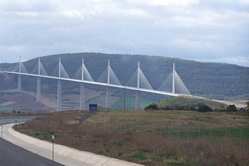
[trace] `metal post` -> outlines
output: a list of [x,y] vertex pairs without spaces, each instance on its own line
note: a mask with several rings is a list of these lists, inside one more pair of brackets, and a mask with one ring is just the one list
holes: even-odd
[[55,135],[53,134],[51,135],[52,141],[52,161],[54,161],[54,145]]
[[173,63],[173,67],[172,78],[172,93],[176,94],[175,93],[175,63]]

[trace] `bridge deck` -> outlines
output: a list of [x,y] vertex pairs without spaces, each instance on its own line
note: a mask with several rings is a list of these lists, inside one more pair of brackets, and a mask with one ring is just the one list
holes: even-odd
[[180,96],[184,94],[181,94],[173,93],[161,91],[149,89],[139,88],[127,86],[121,85],[111,84],[99,82],[83,80],[68,78],[60,77],[45,75],[32,74],[28,73],[24,73],[8,71],[0,71],[0,73],[12,74],[19,75],[34,77],[42,78],[46,78],[50,79],[66,81],[80,83],[92,85],[102,86],[114,88],[124,89],[128,90],[144,92],[149,93],[161,95],[172,96]]

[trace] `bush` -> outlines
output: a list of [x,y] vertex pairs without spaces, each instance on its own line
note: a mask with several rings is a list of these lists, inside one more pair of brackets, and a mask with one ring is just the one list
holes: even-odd
[[235,105],[229,105],[226,109],[227,112],[237,112],[237,109]]
[[205,104],[198,104],[198,105],[195,110],[199,112],[211,112],[214,110],[212,108]]
[[249,101],[247,101],[246,103],[247,107],[246,105],[246,110],[249,111]]
[[145,110],[158,110],[159,108],[157,104],[151,104],[146,107],[145,106]]

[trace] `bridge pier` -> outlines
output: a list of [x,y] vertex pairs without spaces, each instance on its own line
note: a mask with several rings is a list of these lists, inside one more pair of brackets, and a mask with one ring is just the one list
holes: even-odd
[[17,78],[17,90],[20,91],[22,90],[22,79],[21,75],[18,75]]
[[124,106],[123,104],[123,110],[126,111],[127,111],[127,93],[125,89],[123,91],[123,98],[124,102],[123,100],[124,104],[123,102]]
[[37,82],[36,93],[36,100],[37,102],[40,101],[41,93],[41,78],[37,78]]
[[105,108],[107,112],[109,109],[109,87],[106,87],[105,93],[106,91],[105,96]]
[[140,103],[139,92],[136,91],[135,98],[135,102],[134,107],[135,105],[135,111],[139,110],[140,108]]
[[[139,89],[141,85],[141,81],[140,83],[141,79],[141,73],[140,62],[138,62],[137,65],[137,88]],[[140,92],[136,91],[135,98],[135,105],[134,103],[135,107],[135,111],[137,111],[139,108],[139,93]]]
[[62,91],[61,80],[57,80],[57,110],[58,112],[62,111]]
[[85,87],[86,86],[82,85],[80,87],[80,109],[81,111],[86,109],[86,107],[85,102],[86,104],[85,99]]
[[[106,87],[105,102],[105,108],[107,112],[109,108],[109,87]],[[111,84],[111,75],[110,77],[111,67],[110,60],[108,60],[107,69],[107,84]]]

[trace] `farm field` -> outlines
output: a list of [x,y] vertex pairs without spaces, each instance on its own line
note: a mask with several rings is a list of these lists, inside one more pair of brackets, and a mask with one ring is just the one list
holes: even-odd
[[16,130],[41,139],[50,141],[52,132],[56,135],[55,143],[61,144],[79,149],[138,163],[150,166],[176,166],[220,165],[240,165],[245,166],[249,165],[249,113],[239,113],[213,112],[203,113],[188,111],[164,111],[148,112],[144,111],[128,112],[117,111],[115,112],[100,112],[92,113],[76,111],[66,111],[64,112],[50,113],[45,116],[37,118],[24,124],[15,126]]

